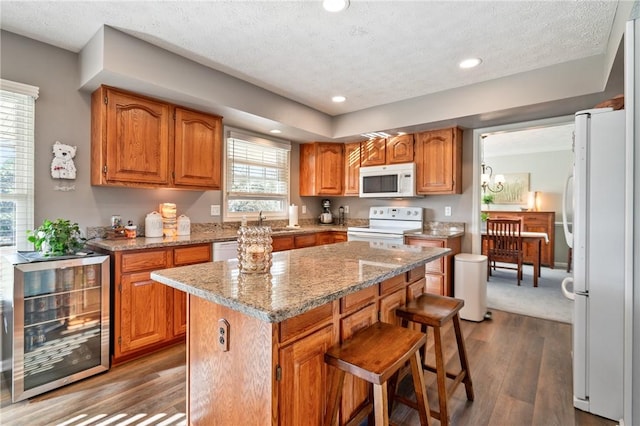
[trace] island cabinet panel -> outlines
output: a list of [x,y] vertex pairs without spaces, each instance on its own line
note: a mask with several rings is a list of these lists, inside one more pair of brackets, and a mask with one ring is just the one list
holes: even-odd
[[[281,380],[279,385],[280,417],[279,425],[286,425],[295,426],[307,424],[322,425],[328,397],[328,367],[324,360],[324,354],[334,342],[332,325],[328,325],[315,332],[280,349],[279,355],[281,371]],[[312,393],[308,393],[310,389],[314,389]]]
[[301,196],[336,195],[342,195],[343,191],[344,153],[344,144],[338,143],[316,142],[300,145],[300,179],[299,188]]
[[449,128],[419,133],[415,135],[416,177],[416,193],[425,195],[436,194],[462,194],[462,131],[458,128]]
[[[369,385],[366,381],[351,375],[346,375],[343,387],[343,395],[341,407],[341,417],[344,421],[341,424],[350,419],[364,406],[369,402]],[[373,303],[343,318],[340,323],[340,334],[341,341],[348,339],[357,332],[377,322],[378,318],[377,309],[376,305]],[[367,289],[360,291],[366,293]],[[377,290],[375,286],[370,288]]]
[[[272,402],[278,391],[274,377],[277,342],[276,325],[249,316],[189,294],[189,331],[190,337],[187,344],[187,361],[188,369],[187,400],[188,424],[196,426],[227,425],[277,425],[277,403]],[[228,351],[219,344],[221,319],[229,324],[227,337]]]
[[[191,425],[322,425],[333,370],[324,363],[324,355],[329,347],[352,336],[356,332],[378,321],[396,322],[394,310],[406,302],[409,286],[413,295],[419,287],[424,288],[424,267],[419,267],[278,323],[270,323],[189,294],[189,322],[187,359],[188,369],[187,422]],[[360,409],[368,402],[370,392],[368,383],[346,376],[341,402],[340,425],[354,419],[363,420]],[[221,337],[228,342],[228,350],[220,341]],[[223,324],[225,332],[221,334],[219,324]]]
[[92,95],[91,185],[160,188],[211,189],[220,189],[221,179],[222,131],[222,117],[193,111],[165,102],[107,86],[101,86]]
[[361,144],[359,143],[349,143],[344,145],[345,169],[344,174],[345,178],[343,195],[348,196],[359,196],[359,171],[361,164]]

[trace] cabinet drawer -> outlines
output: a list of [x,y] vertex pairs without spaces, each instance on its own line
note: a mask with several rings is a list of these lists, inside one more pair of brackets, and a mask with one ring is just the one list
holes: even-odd
[[381,296],[392,292],[402,287],[406,284],[406,278],[405,274],[401,274],[386,280],[380,283],[380,294]]
[[311,234],[307,235],[294,236],[295,246],[297,248],[301,248],[315,246],[316,244],[316,234]]
[[419,267],[407,272],[407,282],[413,282],[425,276],[425,268],[421,266]]
[[123,273],[145,270],[159,269],[167,267],[169,263],[169,254],[167,250],[150,250],[152,251],[147,251],[132,253],[128,253],[122,254],[122,266],[121,268]]
[[343,297],[340,302],[341,304],[341,313],[345,313],[352,310],[365,305],[375,300],[378,291],[377,284],[372,286],[364,289],[352,294]]
[[209,244],[204,245],[185,247],[179,247],[174,249],[174,265],[177,266],[208,262],[212,260],[211,253],[211,245]]
[[333,309],[333,303],[328,303],[326,304],[307,312],[284,321],[280,325],[280,341],[284,342],[307,330],[314,328],[321,325],[332,317]]
[[407,301],[411,301],[415,299],[426,291],[426,281],[424,277],[419,280],[408,285],[407,288]]
[[294,240],[293,236],[285,236],[283,237],[274,237],[272,240],[272,246],[273,252],[288,250],[295,248]]

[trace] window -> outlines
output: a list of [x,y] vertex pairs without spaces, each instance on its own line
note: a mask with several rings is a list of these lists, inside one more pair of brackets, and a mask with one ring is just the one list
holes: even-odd
[[0,80],[0,234],[0,248],[3,253],[32,248],[26,238],[26,230],[33,229],[34,219],[34,127],[35,101],[38,96],[39,88],[5,80]]
[[246,215],[250,218],[260,211],[270,219],[283,219],[287,217],[287,208],[289,201],[289,160],[291,147],[290,143],[265,136],[254,135],[249,132],[226,128],[225,132],[226,166],[225,180],[224,211],[225,220],[237,220]]

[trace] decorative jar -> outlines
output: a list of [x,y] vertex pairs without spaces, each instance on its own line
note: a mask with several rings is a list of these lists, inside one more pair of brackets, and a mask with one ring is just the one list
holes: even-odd
[[271,228],[267,226],[241,226],[238,231],[238,266],[241,273],[269,273],[272,262],[272,247]]

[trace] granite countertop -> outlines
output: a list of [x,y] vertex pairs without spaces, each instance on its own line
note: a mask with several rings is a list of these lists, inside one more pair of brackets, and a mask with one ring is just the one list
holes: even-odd
[[285,251],[274,253],[270,274],[241,274],[237,267],[237,260],[219,261],[167,269],[151,272],[151,279],[267,322],[280,322],[347,295],[355,292],[412,269],[445,255],[450,249],[416,246],[402,246],[392,249],[371,248],[368,242],[356,242],[352,241]]
[[[207,231],[193,232],[188,236],[164,237],[152,238],[140,237],[133,239],[93,239],[87,242],[87,246],[114,252],[117,251],[134,250],[150,248],[158,248],[183,245],[208,243],[228,241],[232,241],[237,239],[237,229],[232,228],[226,229],[221,229]],[[327,231],[334,231],[347,232],[347,226],[329,225],[310,225],[296,228],[277,227],[273,228],[272,236],[293,235],[297,235]]]
[[411,233],[406,234],[406,236],[428,239],[445,239],[461,237],[465,234],[464,230],[457,230],[437,229],[429,230],[425,229],[425,230],[417,232]]

